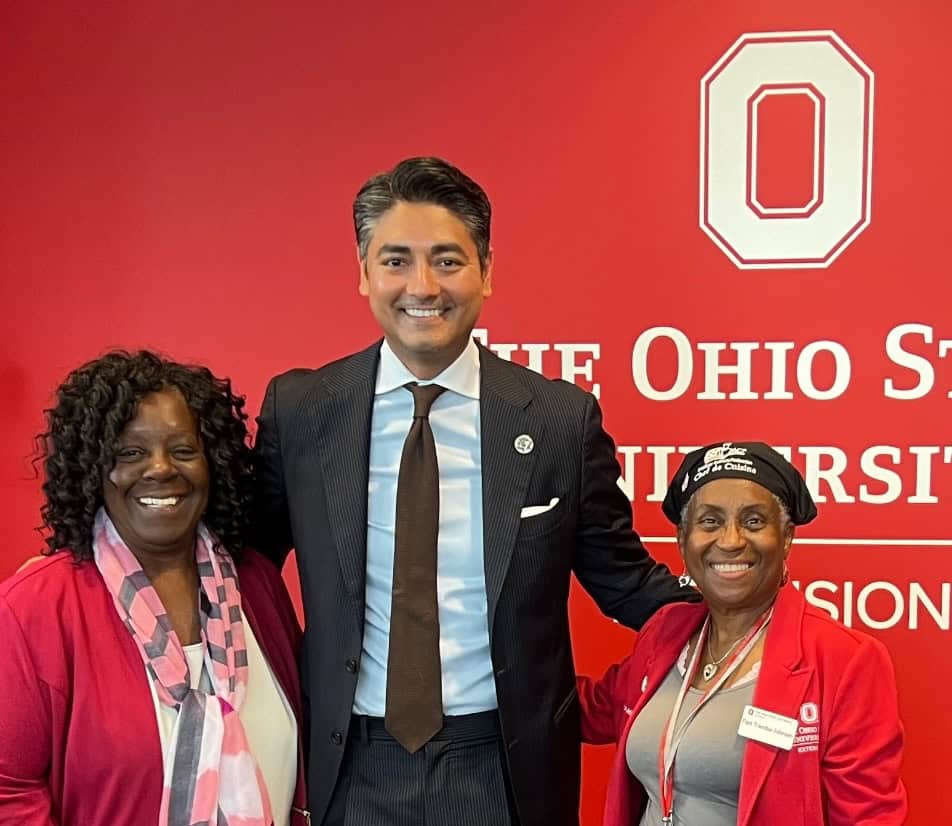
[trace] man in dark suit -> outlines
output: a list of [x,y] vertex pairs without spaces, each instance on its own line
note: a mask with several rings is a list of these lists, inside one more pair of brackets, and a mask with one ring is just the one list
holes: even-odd
[[620,470],[595,397],[568,383],[551,380],[498,358],[470,336],[492,284],[489,201],[479,185],[439,158],[414,158],[365,183],[354,204],[362,296],[366,296],[385,338],[360,352],[315,370],[292,370],[271,380],[262,409],[256,446],[258,490],[256,522],[259,545],[279,563],[296,547],[306,619],[302,674],[309,707],[309,803],[316,824],[357,826],[578,826],[580,733],[567,605],[572,572],[605,613],[635,630],[662,604],[694,597],[664,567],[653,562],[632,529],[630,504],[617,485]]

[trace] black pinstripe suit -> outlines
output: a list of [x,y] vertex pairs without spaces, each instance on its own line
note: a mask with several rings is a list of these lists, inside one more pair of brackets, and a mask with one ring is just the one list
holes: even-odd
[[[480,348],[480,370],[484,553],[492,661],[510,776],[522,826],[576,826],[580,762],[579,723],[567,607],[572,571],[605,613],[636,629],[663,603],[691,598],[665,567],[655,564],[632,531],[630,505],[616,483],[620,473],[612,441],[602,428],[600,410],[593,396],[566,382],[549,380]],[[321,822],[333,792],[347,737],[356,685],[364,616],[369,437],[380,343],[317,370],[293,370],[271,380],[262,409],[257,440],[257,532],[261,549],[280,562],[296,546],[307,622],[302,674],[310,712],[308,796],[316,824]],[[552,511],[524,520],[519,519],[523,506],[547,503],[555,496],[561,501]],[[514,449],[515,438],[529,434],[535,449],[523,455]]]

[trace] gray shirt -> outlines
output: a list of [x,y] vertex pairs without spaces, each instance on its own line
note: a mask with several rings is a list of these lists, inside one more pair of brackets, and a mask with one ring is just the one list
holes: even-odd
[[[743,755],[746,742],[737,732],[744,706],[752,702],[755,681],[748,681],[715,693],[701,709],[689,725],[678,749],[674,766],[674,826],[735,826]],[[632,724],[626,744],[626,758],[629,769],[646,790],[649,802],[639,826],[661,826],[658,757],[661,737],[675,703],[682,679],[676,663]],[[695,707],[703,695],[701,690],[690,688],[678,716],[678,726]]]

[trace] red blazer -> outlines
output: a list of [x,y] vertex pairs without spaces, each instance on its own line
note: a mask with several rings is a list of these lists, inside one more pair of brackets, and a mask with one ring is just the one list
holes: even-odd
[[[94,562],[75,563],[70,553],[61,552],[26,567],[0,587],[0,823],[21,826],[130,826],[157,822],[162,791],[163,761],[154,707],[142,660],[134,641],[122,623]],[[300,628],[277,567],[254,551],[247,551],[238,567],[243,610],[298,720],[299,733],[304,731],[297,667]],[[306,807],[301,755],[294,807]],[[296,815],[291,823],[304,825],[304,818]]]
[[[907,818],[906,794],[900,778],[903,732],[898,713],[895,674],[884,645],[865,634],[844,627],[808,604],[795,588],[781,588],[767,635],[753,705],[799,720],[798,739],[789,751],[752,741],[746,742],[739,790],[738,826],[773,826],[780,823],[808,826],[897,826]],[[599,744],[617,742],[607,793],[604,826],[629,826],[637,822],[645,804],[645,791],[626,767],[625,746],[631,723],[666,677],[685,644],[707,615],[704,604],[677,603],[662,608],[644,627],[632,653],[598,680],[578,677],[584,742]]]

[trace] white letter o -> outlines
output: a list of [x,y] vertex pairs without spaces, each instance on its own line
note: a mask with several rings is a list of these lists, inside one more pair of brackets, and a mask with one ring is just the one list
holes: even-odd
[[[743,34],[701,80],[700,224],[702,229],[739,269],[826,268],[865,228],[870,222],[870,202],[873,128],[873,73],[833,31]],[[819,102],[812,90],[821,94],[823,126],[816,129],[815,178],[823,186],[809,210],[775,210],[773,215],[753,208],[748,198],[752,156],[756,156],[756,123],[748,109],[764,96],[766,90],[798,90]]]

